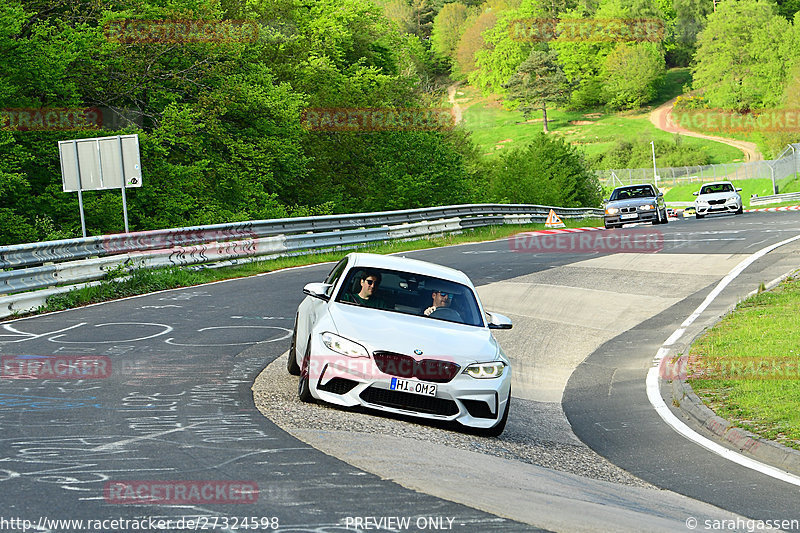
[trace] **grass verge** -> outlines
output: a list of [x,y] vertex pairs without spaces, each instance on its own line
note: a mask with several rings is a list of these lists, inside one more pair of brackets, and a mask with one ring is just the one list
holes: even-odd
[[[336,261],[353,250],[348,249],[277,258],[218,268],[209,268],[201,266],[172,267],[159,269],[135,269],[128,271],[120,268],[111,273],[108,278],[96,285],[76,289],[49,297],[45,305],[30,313],[12,315],[0,321],[73,308],[100,302],[169,289],[198,285],[227,279],[240,278],[296,266]],[[546,228],[541,224],[493,226],[468,230],[456,235],[450,234],[411,241],[395,241],[362,247],[358,251],[385,254],[505,238],[522,231],[532,231]],[[566,227],[602,226],[602,219],[588,218],[579,220],[564,219]]]
[[773,290],[762,292],[738,305],[736,309],[693,344],[690,351],[689,382],[700,398],[715,412],[735,425],[767,439],[774,440],[792,448],[800,449],[800,329],[796,326],[800,303],[800,277],[790,278]]

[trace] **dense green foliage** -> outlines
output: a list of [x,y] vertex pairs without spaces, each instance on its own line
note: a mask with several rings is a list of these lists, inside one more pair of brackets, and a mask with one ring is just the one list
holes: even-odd
[[[635,109],[659,99],[666,67],[693,64],[693,86],[709,105],[741,110],[772,106],[800,107],[800,31],[797,0],[718,0],[715,7],[704,0],[292,0],[118,0],[109,4],[88,0],[12,0],[0,6],[0,109],[5,110],[0,135],[0,244],[79,236],[78,195],[62,192],[57,140],[128,133],[139,134],[145,186],[127,192],[132,231],[297,215],[376,210],[498,200],[550,203],[560,195],[524,178],[530,189],[502,181],[502,172],[483,160],[463,127],[316,129],[303,122],[308,109],[331,108],[396,110],[440,108],[447,84],[464,79],[525,112],[562,106],[573,109]],[[594,22],[616,19],[648,19],[664,32],[637,39],[602,40],[561,38],[542,43],[520,34],[520,21],[558,19],[559,32],[575,21]],[[198,21],[239,21],[254,31],[249,39],[156,38],[127,40],[115,31],[132,21]],[[7,116],[10,110],[103,109],[104,129],[16,129]],[[84,199],[88,233],[96,234],[122,231],[122,201],[118,191],[86,192]],[[629,143],[591,160],[598,167],[641,166],[638,143]],[[660,164],[702,164],[709,156],[677,145],[659,147]],[[530,168],[546,168],[560,157],[539,140],[517,151],[535,159]],[[796,139],[794,132],[764,133],[759,144],[775,152]],[[563,201],[596,202],[593,194],[569,194]],[[582,162],[574,167],[578,181],[588,179]]]
[[800,28],[778,14],[775,4],[766,0],[743,0],[735,2],[722,2],[714,13],[709,15],[707,27],[698,36],[698,49],[695,57],[694,78],[695,86],[701,88],[710,106],[743,111],[752,109],[773,108],[780,104],[790,70],[800,59]]
[[705,165],[711,162],[708,154],[701,148],[684,144],[680,135],[675,135],[672,141],[655,141],[655,147],[651,146],[650,141],[642,139],[634,142],[626,141],[618,141],[613,148],[607,152],[596,156],[590,159],[591,168],[600,169],[651,168],[653,163],[652,156],[654,147],[656,155],[656,163],[658,168],[684,166]]
[[[2,110],[28,110],[101,108],[105,121],[103,129],[21,127],[6,118],[0,133],[0,245],[81,235],[77,194],[62,192],[57,140],[133,133],[139,135],[144,186],[128,190],[127,201],[132,231],[309,214],[382,210],[491,200],[486,169],[466,131],[458,127],[364,127],[354,131],[310,127],[304,118],[310,109],[424,110],[439,107],[444,85],[436,81],[448,54],[457,55],[461,38],[457,21],[481,15],[480,1],[447,7],[454,17],[448,32],[435,31],[432,24],[446,3],[426,0],[320,0],[310,3],[299,0],[124,0],[102,5],[92,0],[15,0],[0,6],[0,97]],[[92,235],[123,231],[122,203],[119,191],[86,192],[84,196],[87,230]],[[254,31],[251,38],[199,38],[185,29],[169,35],[152,31],[153,20],[179,24],[194,21],[240,21]],[[149,29],[132,35],[125,24],[150,20]],[[430,34],[439,45],[432,51]]]
[[559,137],[539,133],[528,146],[513,150],[500,156],[493,168],[490,179],[491,191],[495,197],[515,202],[574,207],[599,204],[601,199],[601,190],[596,177],[587,170],[586,163],[576,149]]

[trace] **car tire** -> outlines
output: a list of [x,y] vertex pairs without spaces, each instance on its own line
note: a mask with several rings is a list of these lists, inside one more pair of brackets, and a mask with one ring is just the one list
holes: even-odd
[[298,398],[303,402],[308,403],[312,403],[314,399],[310,391],[310,379],[309,375],[310,357],[310,348],[311,340],[309,339],[305,355],[303,359],[298,386]]
[[734,213],[738,215],[740,214],[743,214],[743,206],[740,206],[738,210]]
[[613,229],[617,227],[616,225],[605,223],[605,229]]
[[669,220],[669,217],[666,211],[667,210],[664,210],[661,221],[662,224],[668,224]]
[[287,368],[289,375],[300,376],[301,372],[300,367],[297,362],[296,346],[297,330],[297,321],[298,317],[296,316],[294,328],[291,342],[288,354]]
[[482,436],[487,437],[498,437],[504,431],[508,418],[510,409],[511,397],[511,392],[509,389],[509,394],[505,409],[502,417],[500,421],[494,426],[490,428],[485,429],[481,429],[478,433]]
[[696,219],[700,219],[704,218],[705,215],[695,214]]

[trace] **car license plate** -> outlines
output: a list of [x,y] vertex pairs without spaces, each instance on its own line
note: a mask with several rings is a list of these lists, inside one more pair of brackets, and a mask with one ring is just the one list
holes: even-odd
[[429,396],[435,396],[436,394],[437,384],[395,378],[391,378],[390,389],[393,390]]
[[638,215],[634,213],[630,214],[622,214],[620,217],[620,219],[634,219],[638,217]]

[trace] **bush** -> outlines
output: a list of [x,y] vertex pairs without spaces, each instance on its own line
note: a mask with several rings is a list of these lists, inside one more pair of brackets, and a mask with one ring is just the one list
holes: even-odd
[[528,145],[502,155],[490,171],[490,191],[494,201],[505,203],[520,203],[570,207],[595,207],[600,205],[601,191],[596,176],[588,170],[586,163],[576,149],[561,138],[539,133]]
[[[619,140],[612,149],[605,153],[598,154],[590,159],[592,169],[652,168],[652,148],[648,140],[642,139],[634,141]],[[655,141],[656,164],[660,167],[706,165],[711,163],[710,155],[703,148],[685,145],[681,137],[676,134],[671,141]]]

